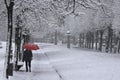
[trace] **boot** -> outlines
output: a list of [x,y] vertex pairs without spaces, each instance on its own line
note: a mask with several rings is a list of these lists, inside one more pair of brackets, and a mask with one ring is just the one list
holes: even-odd
[[26,72],[28,72],[28,67],[26,65]]
[[31,72],[31,66],[29,69],[29,72]]

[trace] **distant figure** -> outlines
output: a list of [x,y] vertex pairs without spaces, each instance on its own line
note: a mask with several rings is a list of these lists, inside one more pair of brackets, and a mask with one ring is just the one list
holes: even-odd
[[31,62],[33,55],[31,50],[25,50],[23,54],[23,61],[25,61],[26,71],[27,72],[28,72],[28,68],[29,68],[29,72],[31,72]]

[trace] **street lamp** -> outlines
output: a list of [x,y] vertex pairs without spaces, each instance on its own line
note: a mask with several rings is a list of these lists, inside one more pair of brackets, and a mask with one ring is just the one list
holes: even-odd
[[67,31],[67,48],[70,48],[70,31]]
[[12,16],[13,18],[13,12],[14,0],[3,0],[5,1],[6,9],[7,7],[8,21],[8,30],[7,41],[7,45],[6,49],[7,47],[6,53],[7,51],[5,66],[6,64],[5,68],[6,66],[6,70],[5,73],[7,79],[9,77],[7,76],[12,76],[13,74],[13,62],[12,64],[11,59],[12,55],[11,57],[12,53],[12,35],[13,25],[13,21]]

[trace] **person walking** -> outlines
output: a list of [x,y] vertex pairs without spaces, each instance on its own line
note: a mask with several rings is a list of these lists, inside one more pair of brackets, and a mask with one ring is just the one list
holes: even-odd
[[31,72],[31,63],[33,55],[31,50],[28,50],[26,49],[23,54],[23,61],[25,61],[26,71],[27,73],[28,71]]

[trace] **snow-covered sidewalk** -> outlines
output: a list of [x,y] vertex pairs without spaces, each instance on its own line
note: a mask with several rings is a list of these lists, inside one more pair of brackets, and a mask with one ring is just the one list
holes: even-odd
[[87,50],[83,50],[75,48],[68,49],[62,46],[57,46],[49,44],[39,44],[40,46],[40,50],[34,51],[33,52],[34,55],[32,63],[32,72],[25,72],[25,66],[22,67],[19,72],[14,72],[14,74],[13,76],[8,79],[10,80],[119,80],[120,78],[120,54],[101,53],[99,52],[91,51]]
[[56,72],[52,65],[51,65],[49,60],[47,56],[45,55],[44,50],[42,47],[41,49],[37,51],[33,51],[33,57],[34,55],[32,63],[32,69],[31,70],[33,71],[29,72],[26,72],[25,69],[25,63],[24,66],[19,70],[21,71],[14,72],[14,76],[9,79],[12,80],[60,80],[59,76]]

